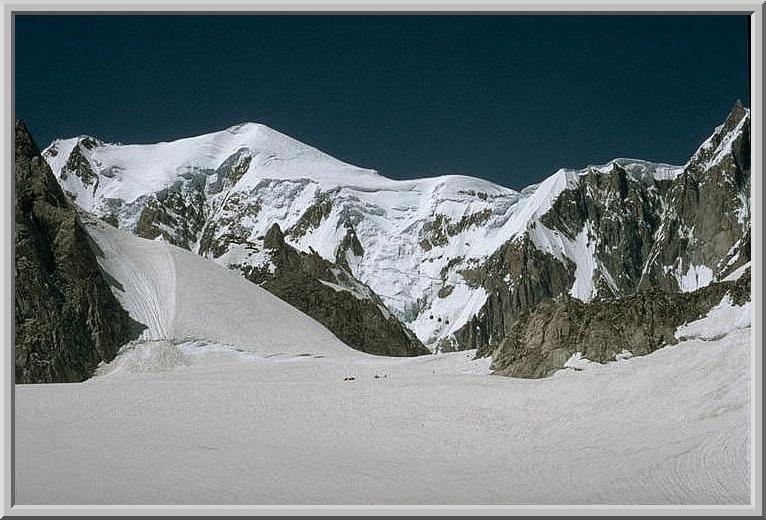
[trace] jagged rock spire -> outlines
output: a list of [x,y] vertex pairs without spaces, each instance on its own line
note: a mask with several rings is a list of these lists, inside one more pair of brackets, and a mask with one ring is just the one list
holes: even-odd
[[734,104],[724,124],[724,129],[729,130],[735,127],[745,116],[749,114],[749,110],[745,107],[740,99],[737,99]]
[[284,235],[278,223],[274,223],[269,229],[266,234],[264,240],[264,247],[271,249],[278,248],[284,244]]
[[15,157],[31,158],[40,154],[39,149],[26,124],[23,119],[17,119],[15,125]]

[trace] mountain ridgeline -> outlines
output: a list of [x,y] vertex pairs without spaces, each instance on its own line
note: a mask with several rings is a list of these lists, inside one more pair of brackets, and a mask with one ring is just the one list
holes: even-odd
[[[639,322],[647,300],[670,302],[661,312],[678,311],[667,320],[654,322],[663,332],[625,325],[638,340],[630,346],[638,355],[672,342],[671,327],[709,311],[715,299],[746,283],[750,258],[750,113],[738,102],[725,120],[682,167],[624,158],[578,170],[562,169],[539,184],[517,191],[463,175],[396,181],[340,161],[261,124],[245,123],[216,133],[152,145],[118,145],[87,136],[55,141],[42,153],[65,192],[77,205],[115,226],[146,238],[170,242],[232,269],[316,319],[352,348],[376,354],[409,356],[423,353],[477,348],[477,355],[493,355],[496,372],[538,378],[560,367],[568,354],[580,351],[604,361],[618,353],[581,339],[583,322],[596,331],[624,305]],[[537,337],[537,352],[557,352],[553,357],[533,354],[518,338]],[[550,323],[557,333],[541,342],[541,323]],[[550,318],[567,315],[567,327]]]
[[749,113],[738,103],[727,119],[679,171],[658,174],[652,165],[617,159],[607,168],[593,168],[580,172],[575,183],[561,192],[549,210],[520,237],[503,245],[473,276],[490,295],[484,307],[456,336],[462,346],[486,352],[507,336],[520,313],[546,299],[566,294],[587,301],[604,298],[618,298],[653,289],[669,292],[690,292],[723,279],[750,261],[750,156]]

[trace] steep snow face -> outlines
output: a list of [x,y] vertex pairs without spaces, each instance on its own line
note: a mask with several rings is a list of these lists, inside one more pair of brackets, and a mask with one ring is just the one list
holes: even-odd
[[346,357],[364,354],[351,350],[317,322],[230,270],[170,244],[139,238],[98,221],[89,221],[85,226],[102,253],[99,263],[115,282],[112,290],[131,317],[147,326],[142,335],[142,340],[204,340],[234,345],[246,350],[262,354],[329,355]]
[[[594,252],[598,231],[589,226],[565,236],[541,223],[563,191],[576,188],[585,176],[606,175],[616,167],[623,169],[633,182],[652,184],[677,179],[685,167],[622,158],[580,170],[562,169],[540,183],[518,192],[480,179],[459,175],[400,181],[385,178],[372,170],[354,167],[260,124],[246,123],[219,132],[172,142],[147,145],[112,145],[87,136],[56,141],[43,153],[60,182],[82,208],[113,220],[124,230],[180,245],[230,268],[274,271],[262,242],[267,230],[276,222],[284,230],[286,242],[302,251],[315,251],[327,260],[341,264],[382,298],[384,303],[432,350],[446,343],[487,303],[487,291],[465,274],[482,265],[504,244],[530,235],[535,245],[576,270],[569,294],[586,301],[595,296],[598,282],[617,290],[613,274],[602,266]],[[677,273],[679,283],[693,283],[685,271]],[[710,282],[695,271],[695,287]],[[732,140],[722,136],[720,149]]]

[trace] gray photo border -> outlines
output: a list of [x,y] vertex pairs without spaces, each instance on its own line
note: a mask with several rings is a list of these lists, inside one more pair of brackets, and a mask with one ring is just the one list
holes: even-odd
[[[325,3],[320,0],[286,1],[231,0],[221,4],[199,0],[167,0],[155,4],[148,0],[125,0],[112,4],[91,0],[69,3],[64,0],[0,0],[3,12],[2,34],[3,64],[2,100],[3,124],[0,130],[4,174],[2,185],[2,247],[3,285],[2,311],[4,344],[1,374],[3,418],[2,473],[2,515],[71,515],[82,516],[105,515],[280,515],[470,515],[631,515],[762,516],[763,356],[762,308],[763,296],[763,194],[763,79],[763,4],[756,0],[732,0],[726,3],[711,1],[694,2],[681,0],[666,4],[658,0],[640,0],[622,4],[595,0],[587,4],[571,0],[524,2],[485,0],[474,4],[464,1],[420,0],[417,4],[403,0],[378,0],[373,3],[339,0],[335,3]],[[36,506],[14,505],[14,391],[13,312],[14,307],[13,262],[14,202],[13,198],[14,98],[13,18],[17,14],[208,14],[255,14],[259,12],[294,14],[320,13],[333,14],[365,13],[394,14],[568,14],[751,14],[750,53],[752,155],[751,200],[753,303],[751,377],[751,504],[746,506],[625,506],[603,505],[579,506],[510,505],[476,506],[411,506],[407,505],[373,506],[351,505],[311,506],[280,505],[276,506],[194,506],[190,505],[140,506],[115,505],[111,506]]]

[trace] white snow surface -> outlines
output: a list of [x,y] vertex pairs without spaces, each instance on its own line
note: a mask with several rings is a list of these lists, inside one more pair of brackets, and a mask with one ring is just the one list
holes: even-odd
[[[527,380],[488,375],[488,360],[472,361],[473,351],[411,358],[269,355],[209,341],[151,341],[130,345],[96,377],[80,384],[16,386],[16,504],[747,504],[750,498],[750,329],[733,329],[725,337],[686,340],[648,355],[602,365],[590,364],[583,371],[563,370],[544,380]],[[702,321],[717,321],[715,311]]]
[[734,281],[739,279],[746,273],[751,269],[751,261],[749,261],[739,267],[723,278],[723,281]]
[[198,339],[235,345],[253,352],[348,356],[357,354],[316,321],[232,271],[192,253],[163,242],[142,239],[91,218],[86,224],[89,233],[100,249],[99,263],[116,283],[112,290],[133,319],[147,326],[142,335],[143,340],[169,340]]
[[[586,302],[591,300],[595,292],[595,278],[598,266],[598,262],[595,255],[596,243],[593,239],[592,224],[588,221],[572,240],[556,230],[551,230],[538,221],[529,232],[530,237],[537,248],[550,254],[555,258],[562,261],[569,259],[575,264],[575,278],[569,293],[572,296]],[[598,271],[609,276],[606,270]]]
[[674,274],[677,280],[679,288],[682,292],[691,292],[707,286],[714,281],[714,272],[708,267],[704,265],[690,265],[685,273],[678,274],[677,272]]
[[677,329],[676,334],[677,338],[689,339],[689,338],[706,340],[707,341],[719,339],[738,330],[747,329],[751,326],[752,306],[750,300],[741,306],[734,305],[728,293],[719,304],[710,310],[706,316],[698,320],[685,324]]
[[582,352],[575,352],[564,364],[564,369],[583,370],[595,364],[583,356]]
[[[207,169],[216,169],[225,159],[241,149],[253,151],[259,178],[300,179],[309,170],[314,177],[321,177],[326,184],[345,183],[351,175],[360,187],[378,187],[384,179],[371,170],[354,167],[264,125],[255,123],[243,123],[218,132],[164,143],[125,145],[97,142],[101,145],[83,151],[91,164],[97,167],[97,173],[109,171],[113,177],[101,176],[97,198],[89,198],[89,208],[78,199],[78,204],[90,211],[95,211],[100,198],[114,198],[130,202],[145,194],[161,190],[184,174]],[[43,152],[54,172],[61,172],[71,150],[86,136],[76,138],[57,140]],[[71,175],[62,185],[67,187],[78,180]],[[51,158],[50,149],[55,148],[58,153]],[[76,184],[72,184],[73,192],[80,192]]]

